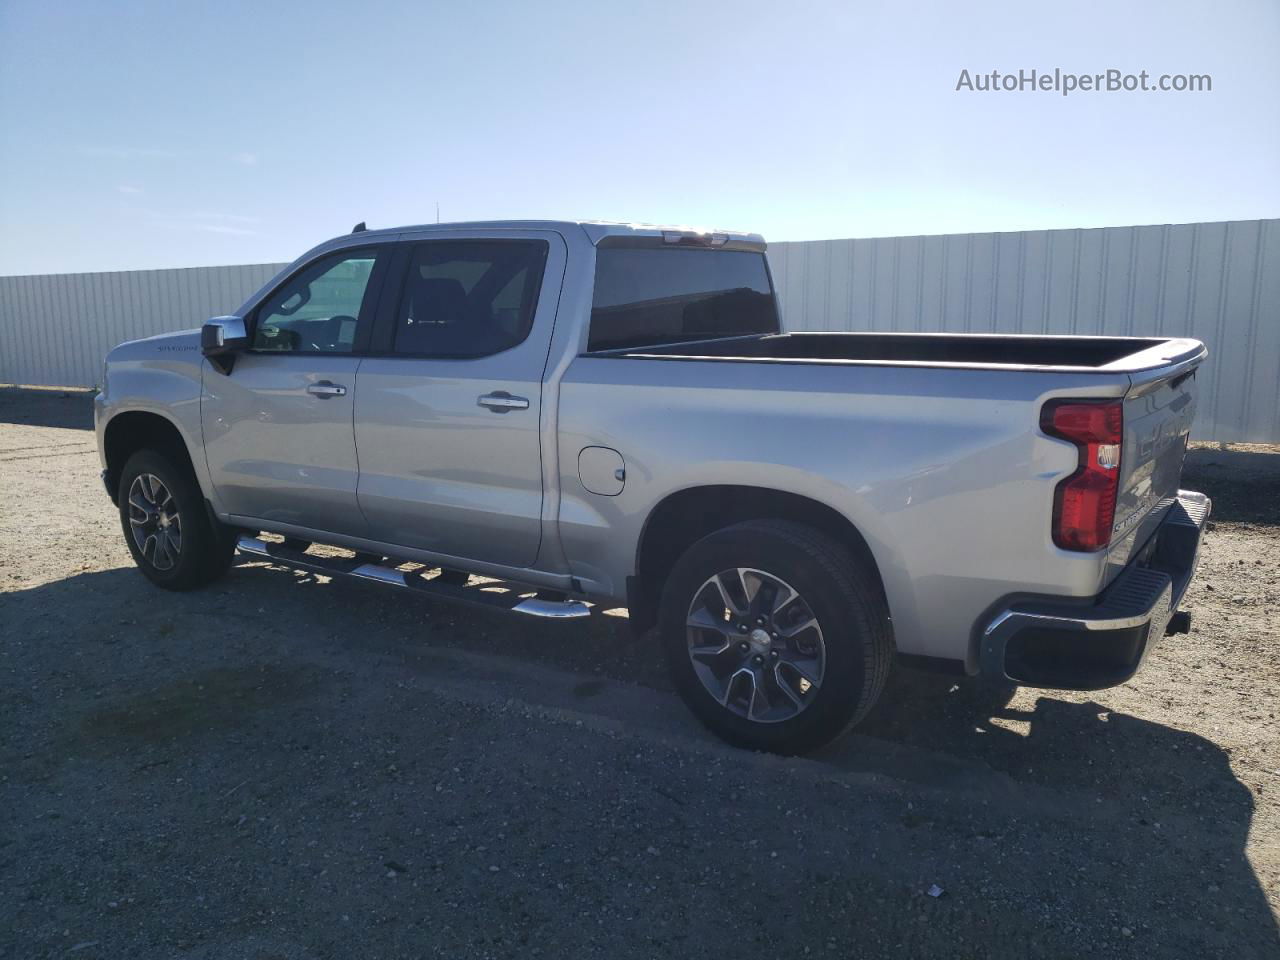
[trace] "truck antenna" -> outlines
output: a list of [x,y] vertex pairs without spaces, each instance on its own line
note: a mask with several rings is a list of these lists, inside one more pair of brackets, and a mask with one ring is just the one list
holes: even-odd
[[361,221],[355,225],[351,232],[354,234],[357,233],[364,232],[367,230],[366,221]]

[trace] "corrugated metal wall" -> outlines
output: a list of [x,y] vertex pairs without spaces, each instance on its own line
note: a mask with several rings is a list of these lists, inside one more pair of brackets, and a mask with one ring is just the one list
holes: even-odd
[[[1212,355],[1203,373],[1196,437],[1224,441],[1280,442],[1280,220],[1204,224],[770,244],[769,254],[788,329],[1190,335],[1208,343]],[[93,385],[99,380],[103,355],[122,340],[199,325],[206,318],[232,310],[282,266],[272,264],[114,273],[0,277],[0,382],[57,385]]]
[[1179,225],[769,244],[769,258],[787,329],[1030,333],[1191,336],[1207,343],[1211,355],[1202,373],[1195,437],[1223,441],[1280,442],[1280,220]]
[[122,341],[201,325],[208,317],[230,313],[284,265],[266,264],[163,270],[0,277],[0,382],[37,385],[90,386],[99,383],[105,353]]

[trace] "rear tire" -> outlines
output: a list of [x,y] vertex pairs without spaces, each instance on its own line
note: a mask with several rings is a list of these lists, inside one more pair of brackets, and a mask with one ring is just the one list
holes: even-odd
[[882,691],[894,653],[887,609],[872,575],[840,543],[807,526],[787,521],[763,520],[742,523],[714,532],[691,546],[676,563],[663,589],[659,614],[660,635],[674,684],[686,703],[709,729],[735,746],[787,754],[806,752],[837,739],[866,715]]
[[155,450],[141,450],[131,456],[122,470],[117,500],[126,543],[139,569],[156,585],[169,590],[190,590],[216,580],[226,572],[234,554],[236,538],[232,530],[216,521],[209,513],[197,482],[188,465],[175,462],[169,455]]

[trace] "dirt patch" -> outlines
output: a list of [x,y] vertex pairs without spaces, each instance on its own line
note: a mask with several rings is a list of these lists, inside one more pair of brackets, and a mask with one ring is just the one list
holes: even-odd
[[[82,745],[106,745],[123,741],[139,741],[171,744],[181,739],[247,724],[260,712],[274,709],[303,697],[317,695],[322,689],[322,683],[313,669],[285,669],[277,665],[247,665],[234,668],[215,668],[170,684],[161,689],[145,691],[125,701],[82,715],[74,743]],[[171,636],[172,630],[162,625],[155,633],[160,638]]]

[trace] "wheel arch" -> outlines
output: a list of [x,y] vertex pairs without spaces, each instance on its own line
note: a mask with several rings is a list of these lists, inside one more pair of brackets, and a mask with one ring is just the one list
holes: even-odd
[[189,471],[199,485],[199,477],[186,439],[178,425],[169,417],[153,411],[131,410],[118,413],[107,422],[103,432],[103,447],[107,489],[116,502],[120,473],[130,456],[142,449],[155,449],[170,456]]
[[865,567],[888,608],[886,588],[876,558],[861,531],[843,513],[813,498],[777,489],[744,485],[702,485],[675,491],[656,504],[645,520],[636,550],[635,575],[627,580],[628,611],[634,629],[642,631],[655,624],[664,573],[690,545],[716,530],[744,521],[767,519],[787,520],[811,526],[838,540]]

